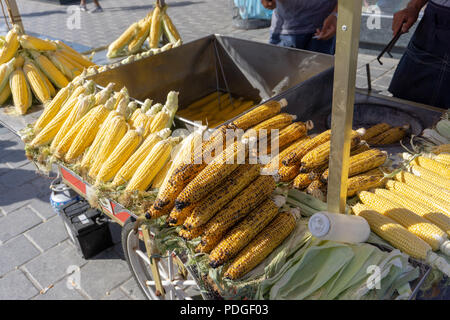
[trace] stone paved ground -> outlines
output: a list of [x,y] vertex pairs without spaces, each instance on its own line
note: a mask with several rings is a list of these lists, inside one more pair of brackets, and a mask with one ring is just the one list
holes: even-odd
[[[0,125],[0,299],[142,299],[143,297],[132,277],[123,256],[120,244],[120,230],[117,226],[113,229],[114,247],[108,249],[91,259],[85,260],[80,257],[68,237],[59,216],[54,213],[49,204],[49,180],[36,174],[34,166],[24,157],[23,144],[19,138]],[[152,1],[144,0],[100,0],[106,12],[99,14],[81,13],[81,30],[70,30],[66,27],[67,7],[29,0],[18,0],[26,31],[71,42],[79,48],[87,49],[106,45],[116,38],[128,25],[146,14],[150,8]],[[171,0],[169,12],[186,42],[213,33],[219,33],[259,41],[267,41],[268,29],[246,31],[234,29],[231,24],[231,10],[227,1],[208,0],[196,1],[181,1]],[[375,56],[368,54],[360,54],[358,64],[357,87],[367,87],[365,73],[365,64],[370,63],[372,72],[373,88],[385,94],[397,61],[393,59],[384,59],[384,65],[380,66],[375,60]],[[69,284],[67,269],[72,266],[79,266],[81,271],[81,288],[75,288]],[[4,31],[3,19],[0,19],[0,26]]]

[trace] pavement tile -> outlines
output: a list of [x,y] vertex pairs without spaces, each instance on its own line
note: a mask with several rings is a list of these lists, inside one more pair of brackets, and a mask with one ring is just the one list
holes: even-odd
[[14,188],[10,190],[6,191],[2,193],[2,197],[0,197],[0,206],[6,214],[24,206],[31,202],[32,199],[38,198],[37,190],[30,184],[22,186],[21,188]]
[[52,247],[68,238],[67,232],[66,231],[62,219],[58,216],[56,216],[25,233],[42,249],[46,250]]
[[69,245],[68,240],[48,250],[35,259],[26,264],[25,268],[42,287],[46,287],[62,279],[67,273],[69,267],[77,266],[81,268],[81,267],[88,262],[79,256],[74,246]]
[[45,219],[49,219],[57,214],[53,209],[49,201],[49,195],[50,194],[42,196],[33,198],[29,203],[29,206],[34,210],[42,217]]
[[131,300],[133,299],[129,297],[119,288],[115,288],[117,289],[113,289],[110,293],[109,291],[101,300]]
[[33,187],[30,182],[36,178],[36,167],[31,162],[26,165],[21,167],[14,170],[9,170],[9,172],[5,174],[0,176],[0,187],[6,188],[9,190],[16,187],[21,187],[20,190],[22,190],[22,185],[26,184],[31,187]]
[[138,286],[133,276],[131,279],[130,279],[120,286],[122,290],[124,290],[128,296],[132,297],[135,300],[147,300],[147,299]]
[[24,232],[43,222],[29,207],[24,207],[10,213],[6,216],[0,219],[0,241],[5,242],[14,237]]
[[4,244],[0,245],[0,278],[6,273],[23,264],[32,259],[40,254],[39,250],[27,239],[22,235],[21,235],[16,238],[12,239]]
[[56,283],[44,293],[41,293],[34,297],[33,300],[85,300],[86,298],[70,284],[70,278],[66,277],[60,281]]
[[0,291],[0,300],[25,300],[29,299],[38,293],[37,289],[29,280],[21,270],[16,270],[7,274],[7,275],[0,279],[0,288],[3,288]]

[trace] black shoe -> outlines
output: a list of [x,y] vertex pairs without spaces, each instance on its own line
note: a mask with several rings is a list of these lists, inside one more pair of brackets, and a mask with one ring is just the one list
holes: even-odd
[[94,9],[90,11],[90,13],[94,13],[103,12],[103,9],[102,8],[98,6],[99,7],[97,7]]

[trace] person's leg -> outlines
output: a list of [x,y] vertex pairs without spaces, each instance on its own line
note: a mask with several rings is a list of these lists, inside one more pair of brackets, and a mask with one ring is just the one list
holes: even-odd
[[280,35],[280,39],[281,41],[280,45],[285,46],[283,47],[288,47],[300,49],[305,49],[306,46],[308,42],[308,36],[306,35]]
[[311,38],[311,39],[307,45],[306,50],[322,53],[327,54],[334,55],[335,51],[335,42],[336,40],[334,36],[333,38],[332,38],[328,40],[323,40],[315,39]]
[[96,6],[97,7],[101,7],[98,0],[93,0],[93,1]]
[[93,1],[96,6],[96,8],[89,12],[92,12],[90,13],[102,12],[103,10],[98,1],[99,0],[93,0]]
[[86,0],[81,0],[80,3],[80,10],[83,11],[87,11],[86,2]]
[[269,43],[274,45],[278,45],[281,41],[280,38],[280,34],[276,33],[272,33],[272,31],[270,34]]

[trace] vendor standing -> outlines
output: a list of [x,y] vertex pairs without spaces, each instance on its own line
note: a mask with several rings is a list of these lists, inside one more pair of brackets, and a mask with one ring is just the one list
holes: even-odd
[[270,1],[266,0],[260,0],[265,8],[274,10],[272,17],[270,32],[270,43],[272,44],[301,49],[329,54],[334,54],[335,48],[335,39],[337,20],[337,0],[274,0]]
[[406,9],[397,12],[394,16],[392,29],[395,34],[400,31],[404,33],[408,31],[418,19],[421,9],[427,4],[424,15],[415,32],[396,70],[388,90],[396,97],[442,108],[450,108],[450,0],[411,0]]

